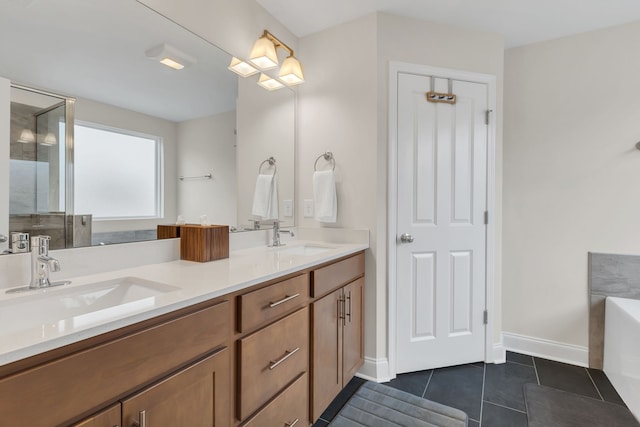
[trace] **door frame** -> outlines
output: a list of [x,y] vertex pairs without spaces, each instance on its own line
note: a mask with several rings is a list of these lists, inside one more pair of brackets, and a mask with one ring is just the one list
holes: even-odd
[[396,309],[396,300],[397,285],[396,281],[397,211],[398,194],[397,189],[397,153],[398,143],[397,138],[398,116],[398,74],[402,73],[433,76],[476,83],[486,84],[488,89],[488,108],[491,112],[488,128],[487,143],[487,198],[486,203],[489,219],[486,230],[485,302],[485,309],[488,313],[488,322],[485,328],[485,362],[490,363],[494,361],[493,347],[494,305],[495,257],[495,220],[497,215],[496,194],[496,101],[497,97],[496,76],[492,75],[402,62],[391,61],[389,67],[389,111],[388,180],[387,244],[388,304],[387,335],[388,339],[389,371],[390,378],[395,378],[397,374]]

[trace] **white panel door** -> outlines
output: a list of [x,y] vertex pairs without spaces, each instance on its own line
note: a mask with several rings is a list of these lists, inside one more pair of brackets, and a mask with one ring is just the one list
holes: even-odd
[[[396,313],[397,373],[408,372],[484,360],[485,341],[484,312],[485,307],[486,233],[484,214],[486,207],[488,127],[485,122],[488,100],[488,85],[419,75],[400,73],[398,77],[398,166],[398,183],[396,275],[397,301]],[[457,97],[456,104],[427,102],[426,91],[449,92],[449,88]],[[404,238],[413,242],[401,241],[402,234],[411,235]]]

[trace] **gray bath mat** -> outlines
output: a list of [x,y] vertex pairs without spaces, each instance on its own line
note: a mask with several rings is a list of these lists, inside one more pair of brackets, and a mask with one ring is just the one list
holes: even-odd
[[390,426],[417,427],[466,427],[468,423],[468,417],[464,412],[438,403],[423,399],[408,393],[383,385],[367,381],[350,399],[329,425],[331,427],[386,427]]
[[535,384],[525,384],[524,393],[528,417],[528,427],[582,427],[586,426],[619,427],[636,427],[640,426],[630,411],[623,406]]

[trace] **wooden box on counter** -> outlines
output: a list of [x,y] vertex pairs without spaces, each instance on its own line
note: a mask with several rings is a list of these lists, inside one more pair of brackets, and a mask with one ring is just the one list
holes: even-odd
[[186,260],[200,262],[206,262],[229,257],[229,227],[225,225],[194,225],[189,224],[180,226],[180,251],[182,260]]
[[178,238],[180,237],[180,227],[183,225],[170,224],[172,225],[157,225],[157,239],[161,239]]

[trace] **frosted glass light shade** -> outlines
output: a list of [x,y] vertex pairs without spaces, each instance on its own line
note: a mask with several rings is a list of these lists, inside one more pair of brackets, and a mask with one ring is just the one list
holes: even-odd
[[259,85],[268,90],[276,90],[281,88],[285,86],[284,85],[274,78],[271,77],[265,74],[261,74],[261,75],[258,82]]
[[36,140],[35,136],[32,130],[24,128],[21,132],[19,139],[18,137],[18,142],[23,143],[34,143]]
[[264,36],[256,41],[252,49],[249,60],[251,63],[264,70],[276,67],[278,65],[278,61],[275,44]]
[[57,143],[57,139],[53,133],[52,132],[48,132],[40,143],[41,145],[48,146],[56,145]]
[[300,84],[304,82],[304,78],[303,74],[302,67],[298,59],[293,56],[289,56],[284,60],[279,73],[279,79],[285,83],[290,86]]
[[239,59],[235,57],[233,57],[229,66],[228,69],[239,75],[243,77],[247,77],[252,75],[258,72],[258,70],[246,62]]

